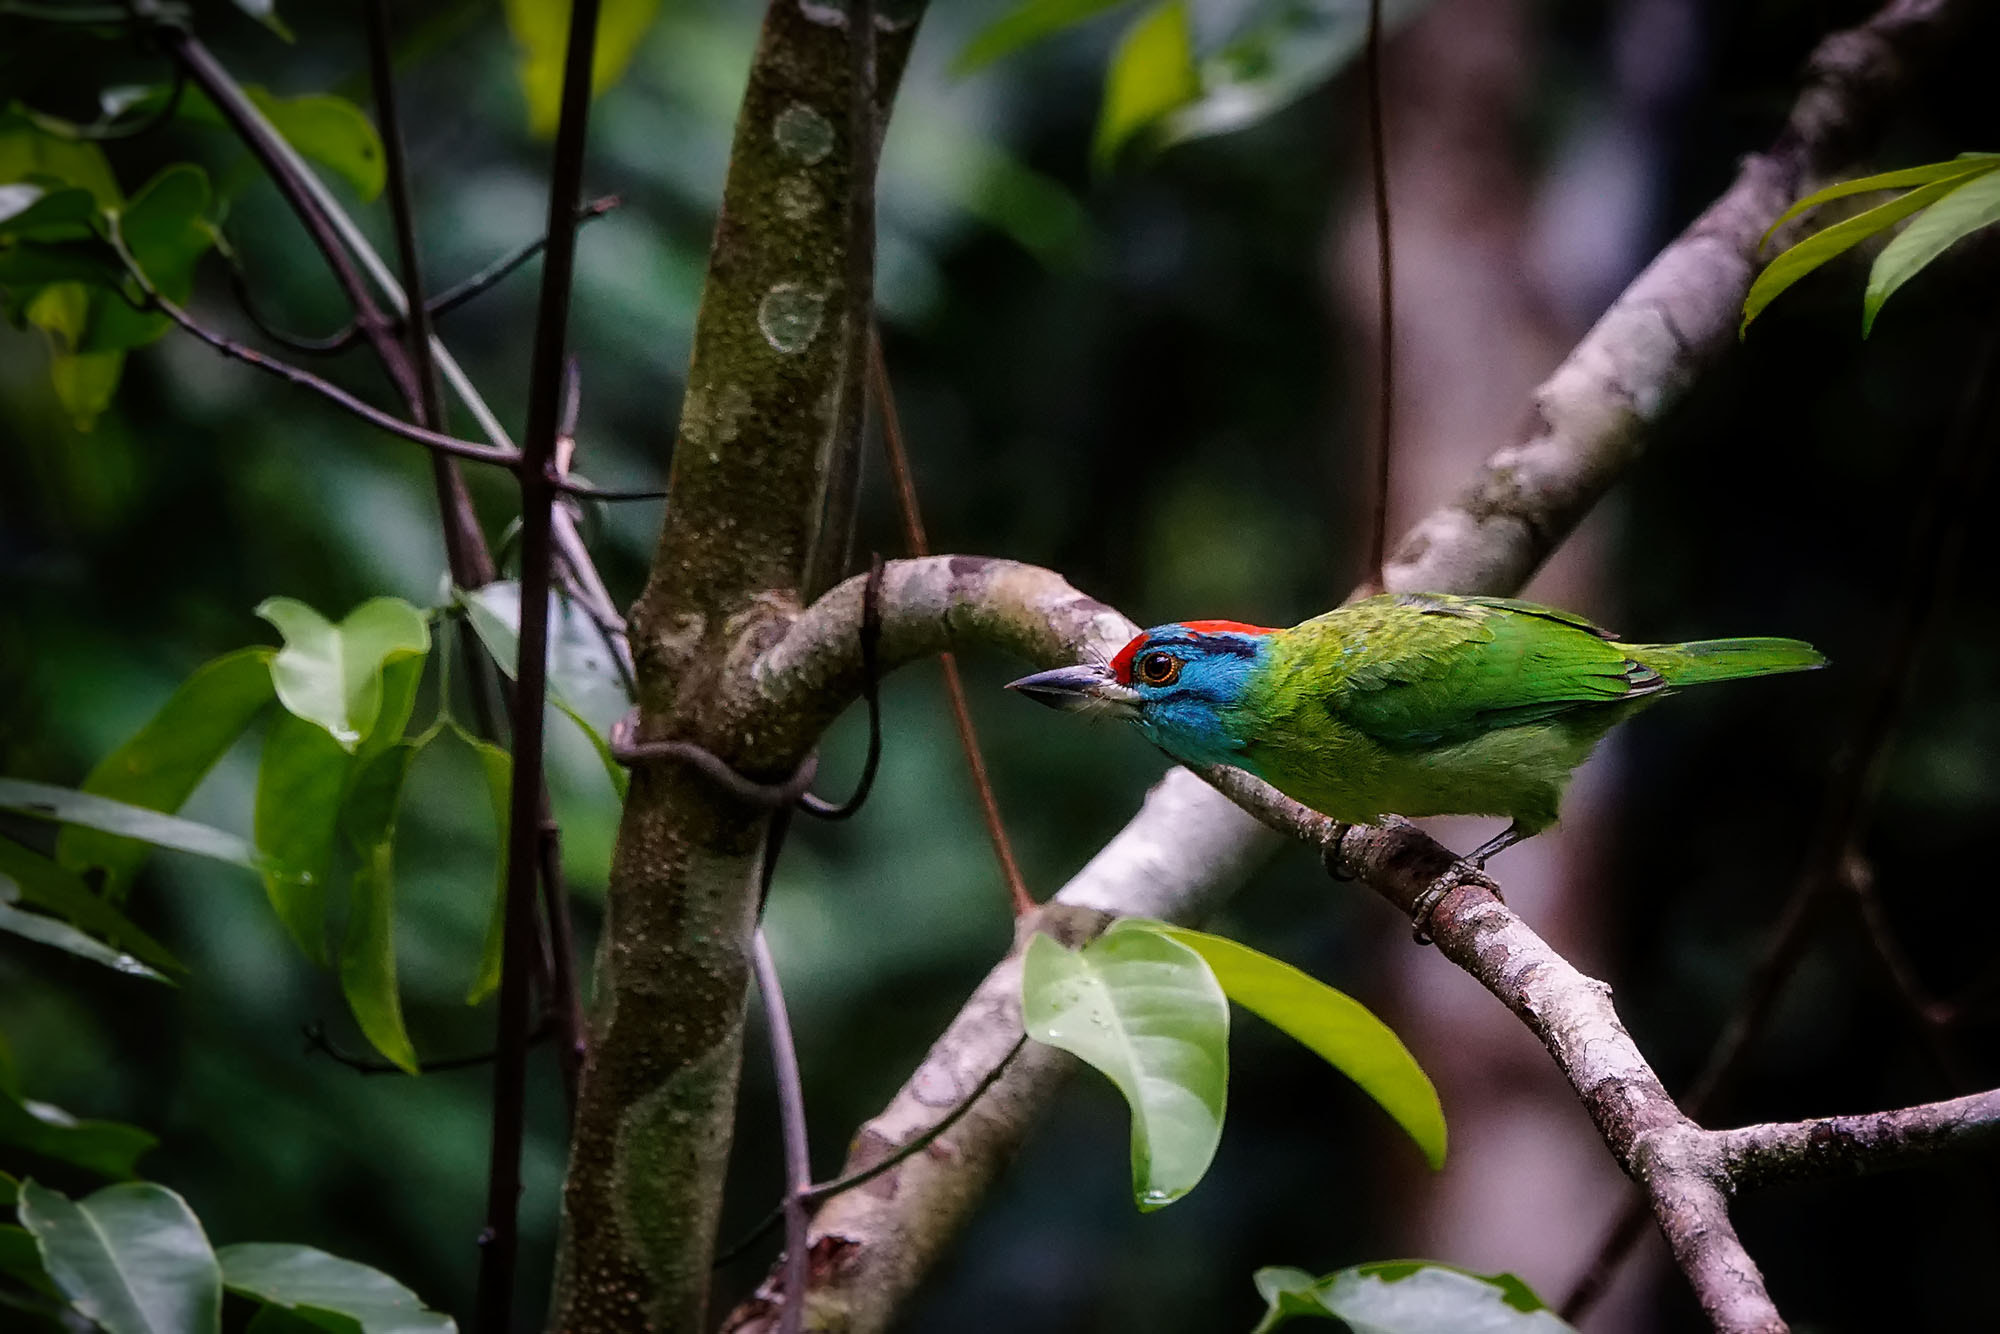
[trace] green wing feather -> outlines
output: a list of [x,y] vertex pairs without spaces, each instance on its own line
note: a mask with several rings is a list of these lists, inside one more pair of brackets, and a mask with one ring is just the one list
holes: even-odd
[[1572,614],[1512,599],[1383,594],[1296,626],[1285,647],[1302,667],[1318,663],[1321,669],[1300,671],[1286,684],[1317,693],[1332,717],[1395,751],[1453,745],[1494,730],[1550,720],[1575,711],[1628,700],[1665,689],[1662,675],[1633,658],[1603,630]]

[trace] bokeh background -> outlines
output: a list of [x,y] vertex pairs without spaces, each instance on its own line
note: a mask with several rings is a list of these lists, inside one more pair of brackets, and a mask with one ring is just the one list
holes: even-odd
[[[934,545],[1046,563],[1144,623],[1197,615],[1285,624],[1333,605],[1358,578],[1374,315],[1359,77],[1349,72],[1249,129],[1094,175],[1089,138],[1117,20],[1093,23],[968,79],[950,61],[1006,0],[934,5],[900,98],[883,165],[880,297],[890,361]],[[1834,671],[1699,693],[1637,719],[1585,772],[1560,835],[1495,862],[1518,908],[1616,991],[1628,1025],[1674,1089],[1696,1073],[1791,889],[1838,743],[1885,653],[1914,519],[1996,298],[1993,246],[1971,243],[1903,291],[1867,343],[1858,338],[1863,263],[1838,263],[1785,296],[1679,412],[1535,591],[1645,639],[1781,632],[1817,642]],[[1125,1109],[1102,1080],[1076,1080],[907,1317],[912,1330],[1224,1331],[1254,1324],[1253,1269],[1417,1255],[1521,1274],[1559,1301],[1621,1203],[1620,1183],[1574,1100],[1511,1016],[1410,940],[1383,905],[1289,852],[1260,873],[1217,925],[1363,998],[1399,1028],[1441,1085],[1456,1152],[1437,1177],[1351,1086],[1248,1016],[1237,1025],[1230,1121],[1210,1179],[1174,1209],[1141,1217],[1128,1200]],[[1530,391],[1614,293],[1776,133],[1814,40],[1872,7],[1796,0],[1443,0],[1391,39],[1387,69],[1400,272],[1400,519],[1443,501],[1524,416]],[[438,602],[442,567],[426,465],[412,450],[178,337],[134,357],[114,410],[83,435],[56,408],[35,338],[0,330],[0,772],[73,784],[207,657],[270,637],[251,607],[281,593],[336,614],[377,593]],[[29,1095],[159,1132],[149,1172],[188,1196],[216,1241],[297,1240],[383,1266],[444,1308],[467,1312],[485,1182],[487,1073],[365,1079],[303,1049],[306,1024],[358,1047],[335,986],[296,958],[249,875],[160,857],[135,895],[135,913],[195,970],[171,992],[0,938],[0,1028]],[[1009,940],[1011,922],[932,668],[914,668],[887,688],[888,759],[870,808],[850,825],[797,830],[768,914],[801,1043],[818,1170],[827,1174]],[[583,234],[572,339],[584,370],[583,470],[611,486],[663,478],[712,220],[757,19],[749,0],[668,0],[627,77],[598,102],[586,188],[626,202]],[[1952,491],[1973,520],[1864,839],[1894,932],[1940,997],[1984,985],[1956,1033],[1979,1080],[1995,1082],[1992,839],[2000,803],[2000,621],[1986,482]],[[1975,1329],[1994,1321],[1995,1174],[1961,1164],[1748,1198],[1737,1216],[1797,1329]],[[539,228],[548,148],[531,137],[498,4],[401,5],[405,110],[428,271],[438,282],[469,272]],[[1857,1111],[1950,1095],[1862,935],[1836,912],[1788,990],[1725,1122]],[[439,1056],[486,1046],[493,1016],[462,1004],[493,884],[492,826],[468,758],[438,746],[420,763],[400,826],[398,943],[412,1032]],[[998,692],[1014,663],[965,663],[1002,805],[1036,894],[1051,894],[1129,814],[1164,762],[1124,730],[1083,727]],[[225,228],[271,312],[302,332],[340,323],[341,300],[274,192],[221,134],[187,129],[117,147],[123,185],[192,152],[234,191]],[[367,98],[355,7],[290,0],[288,46],[220,2],[195,5],[199,28],[245,81]],[[1871,163],[1903,166],[1997,145],[1989,22],[1922,81]],[[159,77],[140,51],[38,41],[32,63],[0,28],[0,95],[82,115],[100,85]],[[532,270],[441,326],[505,421],[523,419]],[[617,809],[592,755],[557,725],[558,802],[585,936],[594,938]],[[563,1153],[561,1095],[538,1057],[525,1203],[528,1313],[541,1309]],[[773,1096],[761,1045],[751,1043],[725,1236],[764,1214],[781,1180]],[[1689,1330],[1700,1317],[1651,1237],[1587,1330]],[[620,599],[636,594],[661,517],[655,505],[590,513],[591,545]],[[204,784],[189,813],[232,829],[248,827],[254,737]],[[862,545],[900,551],[886,484],[871,460]],[[718,1310],[761,1278],[775,1242],[717,1273]],[[862,730],[850,717],[829,738],[826,774],[852,773]],[[241,330],[212,260],[196,307]],[[475,479],[490,532],[510,517],[504,486]],[[359,355],[333,374],[377,398],[381,382]],[[1241,6],[1196,5],[1212,38]]]

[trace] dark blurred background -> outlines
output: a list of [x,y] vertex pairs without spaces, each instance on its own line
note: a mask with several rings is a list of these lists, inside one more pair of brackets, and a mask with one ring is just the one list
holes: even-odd
[[[880,293],[890,361],[934,545],[1049,564],[1143,623],[1199,615],[1285,624],[1333,605],[1358,579],[1374,302],[1359,77],[1342,77],[1247,130],[1093,177],[1089,138],[1115,21],[1093,23],[963,81],[949,62],[1009,0],[933,6],[900,99],[883,166]],[[1861,341],[1862,260],[1838,263],[1784,296],[1683,408],[1534,592],[1648,640],[1763,632],[1812,639],[1834,671],[1699,693],[1642,716],[1585,771],[1560,834],[1495,862],[1517,908],[1616,991],[1625,1019],[1672,1089],[1694,1077],[1791,891],[1837,744],[1886,652],[1913,520],[1996,300],[1993,246],[1972,243],[1911,284]],[[1255,1323],[1252,1270],[1417,1255],[1520,1274],[1560,1301],[1624,1199],[1606,1154],[1538,1047],[1474,985],[1425,953],[1381,904],[1289,852],[1256,877],[1218,925],[1375,1005],[1439,1079],[1455,1154],[1438,1176],[1343,1079],[1247,1016],[1237,1025],[1230,1121],[1212,1175],[1185,1203],[1141,1217],[1128,1199],[1125,1109],[1103,1080],[1076,1080],[907,1318],[913,1330],[1232,1331]],[[1524,417],[1530,393],[1612,295],[1776,133],[1814,41],[1873,6],[1773,0],[1444,0],[1390,41],[1388,69],[1403,368],[1397,526],[1447,498]],[[376,593],[435,603],[443,570],[426,465],[414,450],[174,336],[133,357],[114,410],[84,436],[56,408],[35,338],[0,332],[0,772],[70,785],[206,658],[269,636],[250,608],[280,593],[336,614]],[[172,992],[0,938],[0,1028],[30,1096],[160,1133],[148,1172],[187,1195],[216,1241],[301,1241],[383,1266],[444,1308],[467,1311],[486,1178],[488,1074],[366,1079],[302,1050],[301,1027],[319,1021],[358,1048],[335,985],[297,959],[250,876],[163,856],[135,894],[135,913],[194,969]],[[1010,918],[932,668],[915,668],[887,689],[888,757],[872,805],[849,826],[801,828],[787,850],[768,916],[801,1042],[819,1172],[891,1093],[1009,939]],[[625,79],[598,102],[586,188],[627,202],[583,234],[572,341],[584,368],[583,469],[605,485],[663,478],[708,238],[757,17],[749,0],[670,0]],[[1994,552],[1976,520],[1889,759],[1884,799],[1863,840],[1894,931],[1935,993],[1988,987],[1957,1033],[1980,1081],[1994,1083],[1994,901],[1986,862],[2000,799]],[[2000,1200],[1992,1173],[1949,1164],[1870,1181],[1755,1194],[1737,1217],[1798,1330],[1991,1328]],[[464,275],[540,227],[548,146],[530,138],[499,5],[398,5],[407,48],[402,89],[429,274]],[[1951,1095],[1845,909],[1832,913],[1718,1124],[1867,1110]],[[423,1051],[456,1055],[490,1042],[492,1013],[462,1005],[492,885],[492,832],[470,760],[438,747],[419,765],[400,829],[398,942],[411,1027]],[[1000,798],[1036,894],[1053,893],[1128,816],[1163,761],[1124,730],[1079,727],[998,692],[1014,663],[966,663]],[[124,188],[192,152],[235,189],[225,229],[273,313],[308,332],[346,318],[338,295],[278,198],[222,135],[190,128],[117,147]],[[356,7],[290,0],[288,46],[222,3],[196,4],[196,23],[240,79],[366,99]],[[1901,166],[2000,145],[1988,22],[1922,83],[1869,165]],[[506,423],[521,421],[534,279],[524,273],[441,327]],[[590,751],[557,727],[558,802],[585,934],[594,938],[617,808]],[[24,58],[0,35],[0,91],[82,115],[101,85],[159,78],[142,54],[82,41]],[[781,1181],[769,1064],[751,1042],[726,1237],[765,1213]],[[1586,1330],[1699,1329],[1695,1307],[1652,1236]],[[547,1261],[562,1163],[560,1094],[546,1058],[537,1063],[525,1209],[528,1255]],[[614,593],[636,594],[661,517],[653,505],[621,505],[585,525]],[[219,767],[188,813],[247,828],[255,739]],[[901,550],[884,477],[871,460],[863,545]],[[718,1310],[761,1278],[774,1242],[718,1275]],[[853,772],[862,728],[848,717],[830,739],[825,773]],[[242,329],[212,260],[196,307]],[[477,478],[491,531],[510,517],[505,486]],[[380,379],[359,355],[336,374],[379,399]],[[1960,486],[1953,498],[1979,516],[1993,494]],[[382,207],[361,210],[386,250]]]

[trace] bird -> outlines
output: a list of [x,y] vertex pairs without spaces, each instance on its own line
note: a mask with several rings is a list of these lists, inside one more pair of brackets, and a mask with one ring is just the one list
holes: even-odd
[[1226,765],[1241,768],[1337,822],[1373,825],[1390,816],[1465,815],[1507,817],[1509,826],[1463,859],[1482,869],[1491,856],[1552,826],[1571,775],[1613,726],[1681,687],[1820,668],[1827,659],[1805,641],[1783,638],[1725,638],[1670,644],[1628,644],[1580,615],[1518,599],[1427,593],[1386,593],[1360,600],[1286,629],[1222,620],[1194,620],[1158,625],[1135,636],[1110,660],[1056,668],[1011,681],[1007,687],[1046,706],[1127,719],[1169,756],[1192,766]]

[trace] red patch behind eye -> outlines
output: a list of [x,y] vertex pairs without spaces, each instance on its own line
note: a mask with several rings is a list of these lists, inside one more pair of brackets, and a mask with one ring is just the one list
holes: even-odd
[[[1263,627],[1230,620],[1194,620],[1161,629],[1179,628],[1198,634],[1230,633],[1246,635],[1261,635],[1275,632],[1273,627]],[[1140,648],[1152,637],[1153,631],[1146,631],[1133,638],[1112,659],[1108,667],[1118,684],[1131,685],[1134,661]]]

